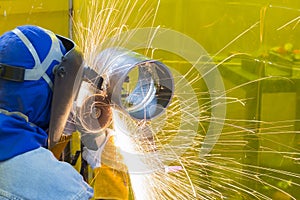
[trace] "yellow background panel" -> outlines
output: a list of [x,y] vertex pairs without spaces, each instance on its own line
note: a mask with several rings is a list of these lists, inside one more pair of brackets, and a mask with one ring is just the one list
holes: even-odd
[[69,1],[63,0],[64,1],[58,0],[0,0],[0,34],[1,34],[20,25],[29,24],[41,26],[45,28],[49,29],[56,33],[61,35],[68,36],[69,32]]

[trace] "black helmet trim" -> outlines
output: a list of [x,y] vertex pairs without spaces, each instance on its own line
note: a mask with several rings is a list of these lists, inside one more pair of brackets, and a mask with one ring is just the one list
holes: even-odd
[[1,63],[0,64],[0,78],[3,79],[13,81],[19,82],[23,82],[24,80],[25,68],[21,67],[17,67],[8,65]]

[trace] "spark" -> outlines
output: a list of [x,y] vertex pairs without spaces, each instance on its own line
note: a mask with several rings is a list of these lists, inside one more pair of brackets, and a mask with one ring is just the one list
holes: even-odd
[[[144,120],[140,122],[130,119],[114,108],[112,125],[116,132],[116,145],[122,150],[123,161],[127,166],[131,181],[135,199],[159,199],[163,200],[172,199],[272,199],[278,192],[287,199],[296,199],[300,181],[299,164],[300,150],[298,144],[292,146],[271,136],[285,136],[289,138],[299,132],[292,129],[299,120],[263,121],[258,118],[240,118],[227,116],[224,122],[216,116],[211,115],[212,109],[220,104],[228,106],[239,105],[244,109],[237,112],[244,112],[246,108],[256,97],[236,97],[234,93],[241,89],[247,89],[265,81],[277,79],[292,83],[289,78],[272,76],[266,77],[261,77],[227,88],[225,92],[211,91],[217,98],[211,99],[205,89],[199,88],[205,78],[215,69],[225,67],[235,59],[253,59],[253,55],[243,52],[231,54],[214,65],[204,74],[200,74],[195,68],[199,65],[213,64],[216,57],[259,25],[260,29],[260,43],[264,38],[264,21],[267,7],[262,7],[259,21],[253,23],[231,40],[210,59],[202,63],[202,54],[191,65],[185,61],[166,60],[166,62],[170,67],[182,64],[189,64],[189,69],[183,74],[173,70],[175,85],[174,97],[169,107],[163,115],[148,122]],[[104,43],[110,38],[128,30],[141,27],[148,22],[153,26],[155,18],[158,12],[160,1],[154,6],[147,1],[141,3],[137,0],[128,1],[105,0],[100,2],[92,0],[86,4],[86,16],[75,21],[75,37],[85,56],[86,64],[92,67],[105,75],[107,69],[97,67],[97,54],[106,48],[124,44],[133,34],[124,39],[117,37],[109,43]],[[213,118],[215,124],[224,123],[223,130],[216,144],[210,153],[202,157],[198,155],[206,137],[208,125]],[[151,52],[151,57],[155,58],[156,49],[152,48],[151,44],[159,32],[160,25],[148,36],[147,47],[145,53]],[[269,155],[275,155],[282,162],[277,166],[273,166],[259,157],[271,160]],[[172,173],[165,170],[167,166],[174,166],[182,170]],[[297,17],[276,30],[280,30],[299,20]],[[139,12],[144,14],[135,18],[139,20],[131,20],[137,7]],[[150,129],[154,133],[152,138],[147,134]],[[211,137],[217,137],[214,133]],[[293,169],[286,167],[291,165]]]
[[297,17],[291,20],[285,24],[278,28],[277,27],[277,31],[281,30],[293,23],[296,22],[296,23],[293,28],[294,30],[295,28],[298,24],[300,20],[300,16]]

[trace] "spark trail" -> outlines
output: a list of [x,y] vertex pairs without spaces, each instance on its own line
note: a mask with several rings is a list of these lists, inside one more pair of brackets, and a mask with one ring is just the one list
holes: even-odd
[[[299,198],[300,178],[299,163],[300,153],[297,132],[298,119],[291,119],[273,120],[267,117],[264,121],[259,113],[268,108],[261,107],[262,99],[261,86],[269,82],[280,81],[289,88],[294,87],[294,82],[288,78],[275,75],[265,75],[260,72],[270,62],[265,51],[260,57],[255,53],[243,52],[238,49],[229,55],[224,54],[248,34],[257,33],[260,42],[264,42],[265,33],[265,22],[266,14],[271,7],[262,6],[259,20],[254,20],[252,24],[239,32],[209,59],[203,62],[202,55],[198,55],[198,59],[191,62],[163,50],[157,49],[152,46],[161,27],[155,27],[148,36],[147,47],[141,52],[161,60],[171,68],[175,82],[174,96],[171,104],[162,116],[150,121],[136,121],[128,118],[117,110],[113,111],[113,127],[116,132],[117,144],[122,150],[124,162],[128,167],[135,199],[235,199],[295,199]],[[97,66],[97,54],[106,48],[126,45],[134,36],[134,31],[122,38],[122,33],[148,25],[152,27],[161,2],[154,4],[147,1],[132,0],[128,1],[106,0],[101,1],[91,0],[82,5],[82,9],[75,21],[75,37],[84,54],[87,64],[95,69],[101,74],[106,74],[107,68]],[[251,80],[244,79],[241,74],[235,84],[229,81],[232,74],[232,69],[239,69],[240,65],[248,62],[256,63],[258,74],[251,75]],[[213,69],[221,70],[227,91],[210,90],[203,79],[210,74]],[[201,147],[205,144],[210,123],[222,124],[223,128],[221,133],[216,129],[212,138],[218,138],[211,151],[201,157]],[[227,112],[225,120],[212,115],[212,109],[220,104],[225,104]],[[292,25],[292,30],[297,30],[299,16],[287,22],[279,25],[275,30],[280,31]],[[196,68],[207,65],[213,68],[202,75]],[[211,96],[216,96],[224,101],[215,104]],[[207,29],[223,20],[219,19],[210,26],[202,26]],[[274,106],[273,110],[283,110]]]

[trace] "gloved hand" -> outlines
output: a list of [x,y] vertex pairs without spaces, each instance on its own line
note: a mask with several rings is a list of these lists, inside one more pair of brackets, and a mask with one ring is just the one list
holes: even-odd
[[[109,131],[106,131],[106,134],[105,132],[103,133],[95,139],[93,136],[95,136],[94,134],[90,135],[94,140],[98,147],[97,149],[93,148],[89,148],[90,145],[86,142],[88,141],[86,139],[83,143],[85,146],[83,148],[82,156],[84,160],[86,160],[89,165],[94,169],[101,166],[101,159],[102,153],[108,141],[112,135]],[[87,133],[84,137],[88,137]]]

